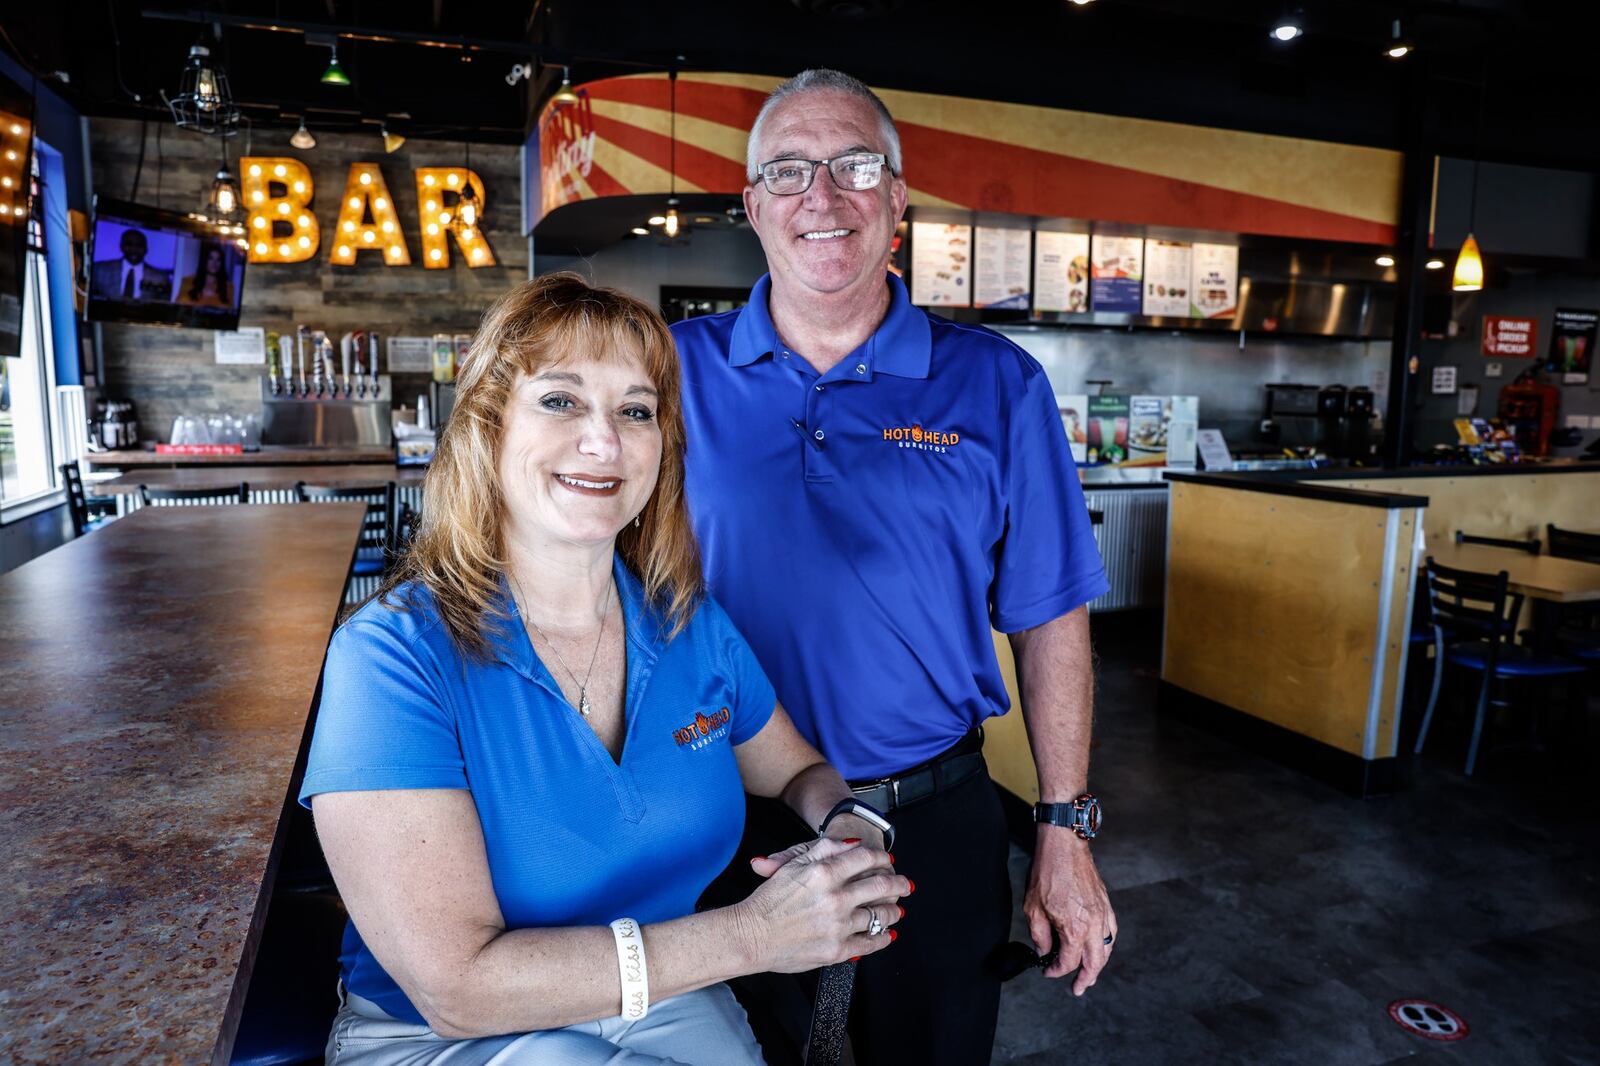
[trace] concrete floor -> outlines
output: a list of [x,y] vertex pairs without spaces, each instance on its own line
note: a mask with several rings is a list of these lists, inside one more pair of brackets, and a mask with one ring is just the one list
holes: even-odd
[[[1155,711],[1160,620],[1107,615],[1095,621],[1100,683],[1092,787],[1106,804],[1106,826],[1095,852],[1120,920],[1119,947],[1099,982],[1081,1001],[1072,997],[1068,981],[1050,982],[1031,971],[1005,987],[994,1064],[1304,1063],[1329,1066],[1407,1061],[1510,1064],[1600,1063],[1600,801],[1593,786],[1600,734],[1592,710],[1586,737],[1564,738],[1542,752],[1487,748],[1473,779],[1461,775],[1466,740],[1459,719],[1442,706],[1426,755],[1412,765],[1410,784],[1391,797],[1361,801]],[[1386,1005],[1408,995],[1434,1000],[1462,1015],[1471,1030],[1464,1040],[1444,1044],[1407,1033],[1388,1018]],[[1015,940],[1029,939],[1019,913],[1028,859],[1014,848]],[[1490,732],[1488,743],[1517,738],[1514,728]]]

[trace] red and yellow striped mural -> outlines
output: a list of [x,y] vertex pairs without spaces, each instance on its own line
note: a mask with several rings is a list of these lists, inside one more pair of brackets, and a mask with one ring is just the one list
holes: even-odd
[[[901,132],[911,205],[1382,244],[1395,240],[1400,198],[1401,155],[1388,150],[1042,107],[879,89]],[[673,182],[672,87],[666,74],[645,74],[594,81],[578,88],[578,105],[548,105],[540,118],[540,215],[572,202],[603,196],[668,193],[738,193],[743,187],[746,132],[777,77],[685,72],[676,79],[676,174]]]

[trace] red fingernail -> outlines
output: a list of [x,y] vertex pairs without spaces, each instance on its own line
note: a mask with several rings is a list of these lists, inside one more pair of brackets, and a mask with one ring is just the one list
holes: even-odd
[[861,843],[861,838],[844,838],[841,843],[848,845],[855,845]]
[[848,961],[852,963],[856,963],[860,961],[860,956],[853,956],[855,957],[850,957]]
[[897,939],[898,933],[895,929],[891,929],[887,932],[892,943]]
[[888,857],[891,863],[894,864],[895,858],[893,853],[888,853]]
[[913,894],[915,891],[915,882],[908,878],[908,886],[907,895]]
[[765,856],[757,856],[753,856],[747,861],[752,864],[759,859],[763,858]]
[[898,909],[900,918],[903,919],[906,913],[904,906],[899,906]]

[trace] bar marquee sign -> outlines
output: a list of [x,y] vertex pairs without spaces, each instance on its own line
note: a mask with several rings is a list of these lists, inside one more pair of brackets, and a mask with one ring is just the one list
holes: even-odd
[[[321,227],[311,208],[316,186],[307,165],[294,157],[246,157],[240,160],[249,262],[292,263],[314,260],[323,241]],[[449,268],[452,237],[471,268],[493,266],[496,259],[482,231],[485,190],[480,176],[467,167],[417,167],[415,175],[423,265],[431,270]],[[387,267],[411,264],[411,250],[384,175],[378,163],[354,163],[349,168],[338,217],[329,240],[331,262],[337,266],[354,266],[362,253],[378,253]],[[464,199],[463,192],[470,188],[473,195]]]

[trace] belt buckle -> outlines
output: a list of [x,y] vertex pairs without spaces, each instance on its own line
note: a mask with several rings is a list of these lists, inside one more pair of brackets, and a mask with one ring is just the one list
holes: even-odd
[[900,807],[900,778],[897,777],[890,780],[892,801],[895,808]]

